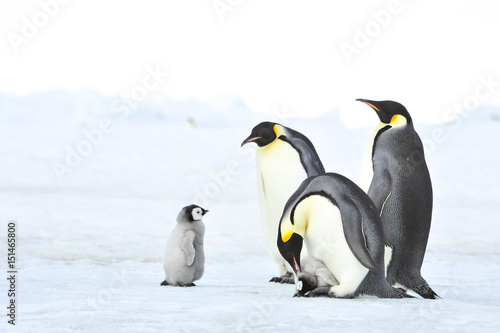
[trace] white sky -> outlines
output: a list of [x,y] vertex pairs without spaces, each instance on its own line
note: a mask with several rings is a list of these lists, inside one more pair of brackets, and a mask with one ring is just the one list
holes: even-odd
[[[33,16],[43,19],[41,3],[58,3],[54,0],[0,2],[0,91],[5,93],[26,94],[57,89],[76,90],[82,88],[92,88],[109,95],[127,92],[144,78],[146,66],[159,66],[171,75],[160,88],[175,98],[195,98],[209,102],[222,96],[241,96],[252,110],[269,113],[275,108],[284,106],[292,113],[316,115],[338,106],[342,108],[344,117],[357,119],[367,112],[362,104],[354,102],[354,98],[390,99],[402,102],[417,121],[443,121],[443,111],[473,97],[482,77],[500,82],[500,1],[490,0],[468,1],[458,0],[450,1],[400,0],[397,13],[391,15],[390,21],[371,37],[368,44],[353,55],[349,64],[341,50],[341,43],[353,44],[357,29],[377,26],[371,12],[387,10],[394,1],[350,1],[234,0],[172,1],[158,0],[124,1],[68,0],[58,8],[43,27],[16,50],[9,39],[14,34],[23,37],[24,17],[33,22]],[[480,98],[485,103],[500,103],[500,83],[491,94]],[[232,5],[222,21],[213,5],[217,2]]]

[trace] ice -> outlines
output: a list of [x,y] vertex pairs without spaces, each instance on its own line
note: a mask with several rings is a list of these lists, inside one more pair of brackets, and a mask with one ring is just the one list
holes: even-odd
[[[500,179],[499,175],[500,125],[497,108],[481,109],[459,123],[433,124],[417,123],[416,128],[427,145],[427,158],[435,193],[433,223],[422,273],[442,300],[407,299],[391,300],[364,297],[350,300],[293,298],[294,286],[266,282],[277,273],[264,245],[260,229],[253,147],[239,148],[242,141],[259,121],[274,118],[246,111],[237,102],[235,113],[206,110],[192,101],[186,101],[179,112],[155,109],[154,104],[135,111],[124,120],[106,111],[107,99],[101,112],[90,112],[91,108],[79,108],[70,97],[48,107],[41,96],[19,109],[19,102],[0,95],[2,102],[0,140],[0,203],[0,247],[6,249],[7,220],[16,220],[18,227],[18,314],[15,328],[2,316],[1,331],[38,332],[273,332],[280,331],[303,332],[402,332],[456,331],[469,332],[498,332],[500,328],[500,223]],[[181,207],[196,202],[211,211],[205,216],[206,269],[204,277],[192,288],[159,287],[164,278],[161,260],[164,245]],[[305,134],[314,143],[326,169],[358,181],[361,157],[377,121],[373,116],[373,127],[347,129],[336,111],[317,118],[281,118],[280,122]],[[103,118],[110,118],[115,126],[70,173],[65,173],[60,182],[51,165],[54,161],[65,164],[68,146],[74,149],[87,138],[81,132],[96,129]],[[7,301],[5,280],[0,283],[4,313]],[[194,120],[194,128],[188,123],[188,117]],[[61,101],[56,95],[49,100]]]

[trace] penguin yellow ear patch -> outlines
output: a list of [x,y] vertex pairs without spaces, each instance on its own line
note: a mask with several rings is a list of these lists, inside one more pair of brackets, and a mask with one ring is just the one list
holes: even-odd
[[407,123],[407,121],[405,117],[401,115],[397,114],[391,118],[390,124],[392,127],[396,127],[406,125]]
[[288,233],[282,235],[282,240],[284,243],[288,242],[294,233],[293,231],[291,231],[287,232]]
[[278,131],[279,133],[278,126],[278,125],[274,125],[274,128],[273,128],[277,138],[278,136],[279,138],[279,134]]

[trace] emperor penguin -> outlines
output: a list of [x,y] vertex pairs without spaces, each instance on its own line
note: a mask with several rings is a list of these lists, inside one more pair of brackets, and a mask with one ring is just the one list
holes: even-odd
[[194,281],[198,280],[203,276],[205,259],[204,248],[204,240],[205,226],[202,220],[203,216],[209,211],[193,204],[182,209],[177,218],[177,223],[168,240],[165,249],[163,260],[163,265],[165,273],[165,279],[161,284],[162,286],[167,285],[187,287],[195,286]]
[[419,136],[414,128],[411,116],[403,105],[394,101],[374,101],[363,99],[357,99],[375,110],[381,122],[375,131],[369,150],[371,154],[373,176],[367,193],[377,208],[381,221],[386,242],[389,247],[386,252],[387,278],[388,282],[393,285],[399,285],[406,289],[412,290],[424,298],[433,299],[439,298],[421,275],[421,269],[426,249],[431,223],[433,196],[431,181],[428,169],[425,161],[423,145]]
[[267,245],[278,268],[279,277],[272,278],[269,282],[294,283],[292,269],[282,257],[276,245],[276,240],[279,222],[284,206],[289,198],[304,180],[308,177],[324,173],[325,170],[313,145],[309,139],[297,131],[274,122],[263,122],[254,127],[249,137],[244,140],[241,146],[251,142],[256,143],[257,147],[256,157],[257,161],[257,178],[262,230]]
[[[379,216],[374,204],[364,191],[346,177],[333,173],[327,173],[306,179],[300,186],[285,205],[278,230],[277,245],[284,259],[292,266],[297,277],[303,272],[300,254],[304,241],[310,256],[322,262],[338,283],[328,288],[318,288],[310,291],[308,296],[319,296],[324,295],[340,298],[350,298],[360,295],[373,295],[382,298],[399,298],[408,297],[404,291],[390,285],[385,278],[384,265],[384,240]],[[302,286],[297,285],[297,290]]]

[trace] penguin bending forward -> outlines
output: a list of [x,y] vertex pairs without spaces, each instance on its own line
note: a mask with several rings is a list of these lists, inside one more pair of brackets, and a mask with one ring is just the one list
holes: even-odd
[[203,276],[205,259],[204,248],[204,239],[205,227],[202,218],[208,211],[196,205],[191,205],[183,208],[177,218],[177,223],[168,240],[165,249],[163,260],[165,275],[165,279],[161,284],[162,286],[167,285],[187,287],[195,286],[194,281],[198,280]]
[[387,281],[393,285],[400,285],[407,289],[412,290],[424,298],[435,299],[440,297],[430,287],[421,275],[421,269],[427,244],[431,222],[433,199],[432,187],[429,173],[424,156],[423,145],[413,126],[412,119],[405,107],[399,103],[392,101],[374,101],[362,99],[357,99],[375,110],[381,122],[375,131],[370,148],[372,167],[364,170],[373,170],[373,176],[367,193],[377,208],[381,219],[384,235],[388,246],[386,262],[387,268]]
[[261,219],[261,226],[266,243],[271,252],[272,257],[278,267],[279,277],[272,278],[270,282],[294,283],[292,269],[282,257],[276,245],[276,240],[279,221],[286,202],[303,181],[308,177],[323,174],[325,170],[313,145],[309,139],[300,133],[294,130],[273,122],[263,122],[254,127],[249,137],[244,140],[241,146],[254,141],[257,145],[257,177]]
[[[384,298],[398,298],[409,297],[403,290],[392,287],[385,278],[384,265],[384,242],[381,224],[376,207],[364,191],[346,177],[332,172],[306,179],[286,203],[278,230],[277,245],[283,257],[293,268],[297,276],[303,272],[300,255],[303,244],[305,241],[309,255],[323,263],[338,283],[328,288],[318,288],[310,291],[307,296],[316,296],[327,295],[331,297],[350,298],[360,295],[372,295]],[[299,284],[297,290],[301,289]]]

